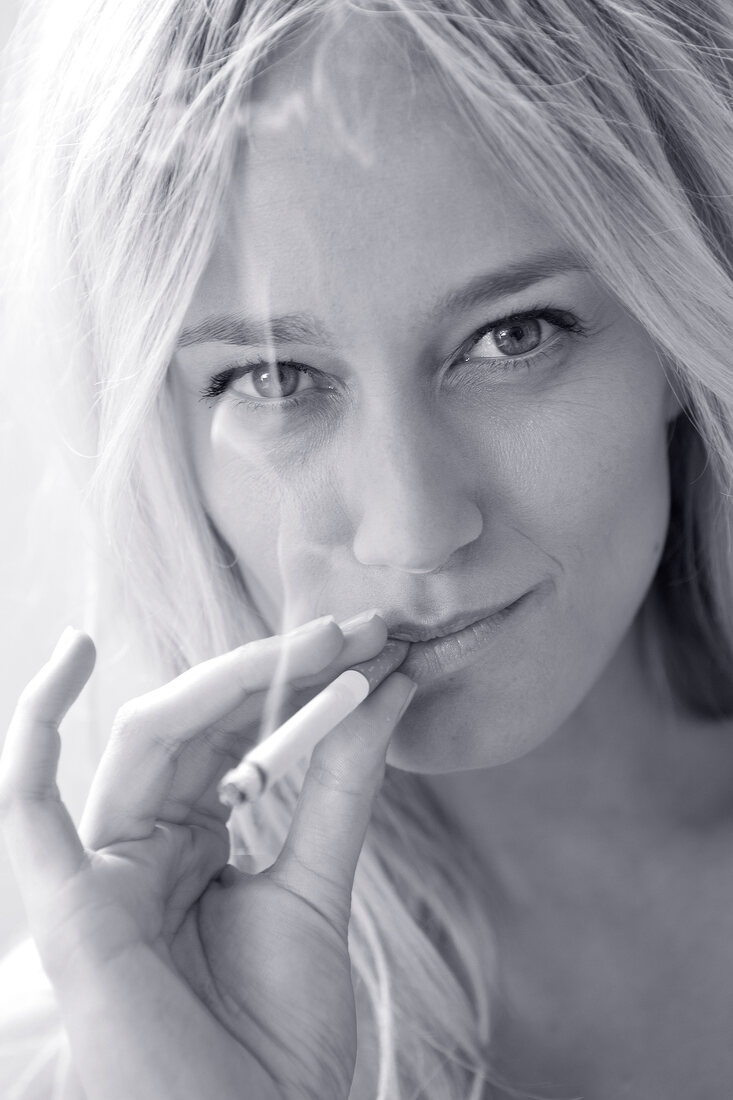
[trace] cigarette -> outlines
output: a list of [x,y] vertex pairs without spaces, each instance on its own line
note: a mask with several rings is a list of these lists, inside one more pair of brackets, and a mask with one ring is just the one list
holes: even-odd
[[389,638],[382,651],[373,659],[360,663],[345,671],[268,737],[247,753],[239,765],[225,774],[218,784],[219,799],[223,804],[231,806],[256,800],[300,759],[311,752],[322,739],[359,706],[376,687],[403,663],[409,649],[409,642]]

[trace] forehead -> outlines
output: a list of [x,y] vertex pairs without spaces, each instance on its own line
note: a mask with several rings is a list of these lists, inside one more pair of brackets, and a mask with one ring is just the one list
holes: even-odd
[[273,61],[255,85],[248,109],[247,126],[223,218],[222,231],[189,319],[221,305],[221,298],[246,297],[248,308],[269,310],[276,298],[278,309],[345,307],[340,299],[349,288],[384,290],[383,308],[403,303],[411,290],[429,295],[480,270],[518,261],[561,244],[539,211],[519,194],[516,180],[499,165],[488,141],[481,145],[435,76],[416,62],[407,42],[377,20],[360,15],[321,35],[315,34]]

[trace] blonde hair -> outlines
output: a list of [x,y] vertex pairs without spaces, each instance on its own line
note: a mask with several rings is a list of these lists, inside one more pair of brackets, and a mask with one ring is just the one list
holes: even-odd
[[[414,64],[427,67],[483,146],[509,170],[572,246],[653,338],[685,410],[670,430],[672,509],[667,546],[645,610],[658,667],[680,704],[713,717],[732,714],[733,582],[731,475],[733,468],[733,284],[731,280],[733,209],[733,12],[722,0],[355,0],[67,0],[28,8],[6,78],[6,128],[11,129],[3,234],[9,265],[5,299],[31,378],[52,378],[51,364],[75,399],[64,412],[88,487],[88,499],[121,577],[139,630],[155,648],[167,675],[258,635],[262,627],[226,547],[206,516],[179,437],[165,377],[182,321],[212,247],[246,117],[247,91],[269,57],[352,11],[378,21]],[[365,1050],[370,1029],[379,1057],[357,1061],[358,1094],[388,1099],[479,1097],[491,1075],[489,1011],[493,970],[490,910],[475,857],[441,817],[418,777],[389,770],[357,871],[350,939]],[[288,827],[300,783],[289,778],[252,812],[232,820],[233,849],[274,855]]]

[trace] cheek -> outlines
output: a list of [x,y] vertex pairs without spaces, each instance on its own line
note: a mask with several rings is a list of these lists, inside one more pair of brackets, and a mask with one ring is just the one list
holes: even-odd
[[213,415],[206,438],[197,446],[203,496],[209,516],[234,553],[253,600],[273,630],[283,629],[329,611],[326,586],[346,546],[347,522],[332,465],[300,452],[296,461],[292,444],[275,447],[242,428],[231,405],[221,404]]
[[601,595],[604,591],[615,600],[627,589],[632,599],[651,578],[663,546],[669,511],[669,483],[666,424],[660,404],[640,394],[635,405],[632,390],[600,403],[597,413],[556,438],[557,465],[554,478],[550,469],[544,483],[547,514],[555,517],[553,543],[564,550],[563,558],[568,570],[591,575]]
[[419,693],[391,744],[388,763],[407,770],[438,772],[496,765],[518,758],[546,740],[575,711],[609,663],[627,633],[653,579],[666,534],[670,504],[665,421],[622,395],[609,399],[580,410],[575,398],[526,420],[522,428],[515,419],[501,446],[498,429],[494,434],[492,493],[484,496],[484,511],[493,507],[494,520],[483,552],[487,576],[530,563],[535,580],[549,579],[548,593],[522,627],[502,638],[501,650],[439,691]]
[[667,523],[669,500],[668,471],[664,431],[644,433],[637,436],[627,430],[608,434],[613,425],[606,423],[589,437],[582,431],[564,437],[552,451],[542,473],[537,477],[529,507],[534,513],[533,531],[549,553],[556,557],[566,574],[593,572],[598,583],[603,581],[602,570],[607,572],[609,581],[619,586],[632,582],[636,574],[646,575],[654,565],[661,550]]
[[582,380],[570,388],[549,395],[542,413],[516,437],[523,452],[523,491],[513,496],[512,529],[522,531],[543,553],[554,582],[553,613],[538,623],[539,632],[533,639],[536,668],[546,670],[549,690],[557,683],[565,684],[573,702],[578,702],[623,638],[645,597],[654,576],[665,541],[669,515],[669,480],[664,382],[657,365],[636,359],[634,369],[609,371],[607,376],[587,370]]
[[[666,537],[670,496],[666,420],[658,389],[637,385],[606,387],[584,402],[579,391],[563,411],[559,407],[525,446],[534,452],[532,489],[528,491],[515,523],[545,553],[554,581],[554,599],[529,642],[529,656],[537,690],[538,717],[545,711],[543,701],[554,700],[558,723],[577,706],[620,645],[645,598],[657,568]],[[521,679],[512,685],[508,696],[518,705],[517,684],[522,691]]]

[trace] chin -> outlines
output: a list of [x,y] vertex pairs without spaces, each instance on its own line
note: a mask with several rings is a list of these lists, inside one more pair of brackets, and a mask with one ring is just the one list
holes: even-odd
[[489,705],[467,708],[456,693],[446,690],[437,697],[434,692],[421,699],[419,693],[393,734],[386,758],[389,765],[400,770],[426,774],[442,774],[459,771],[474,770],[501,765],[522,757],[547,740],[556,725],[548,722],[546,712],[543,721],[533,721],[528,714],[520,715],[515,708],[510,720],[503,718]]

